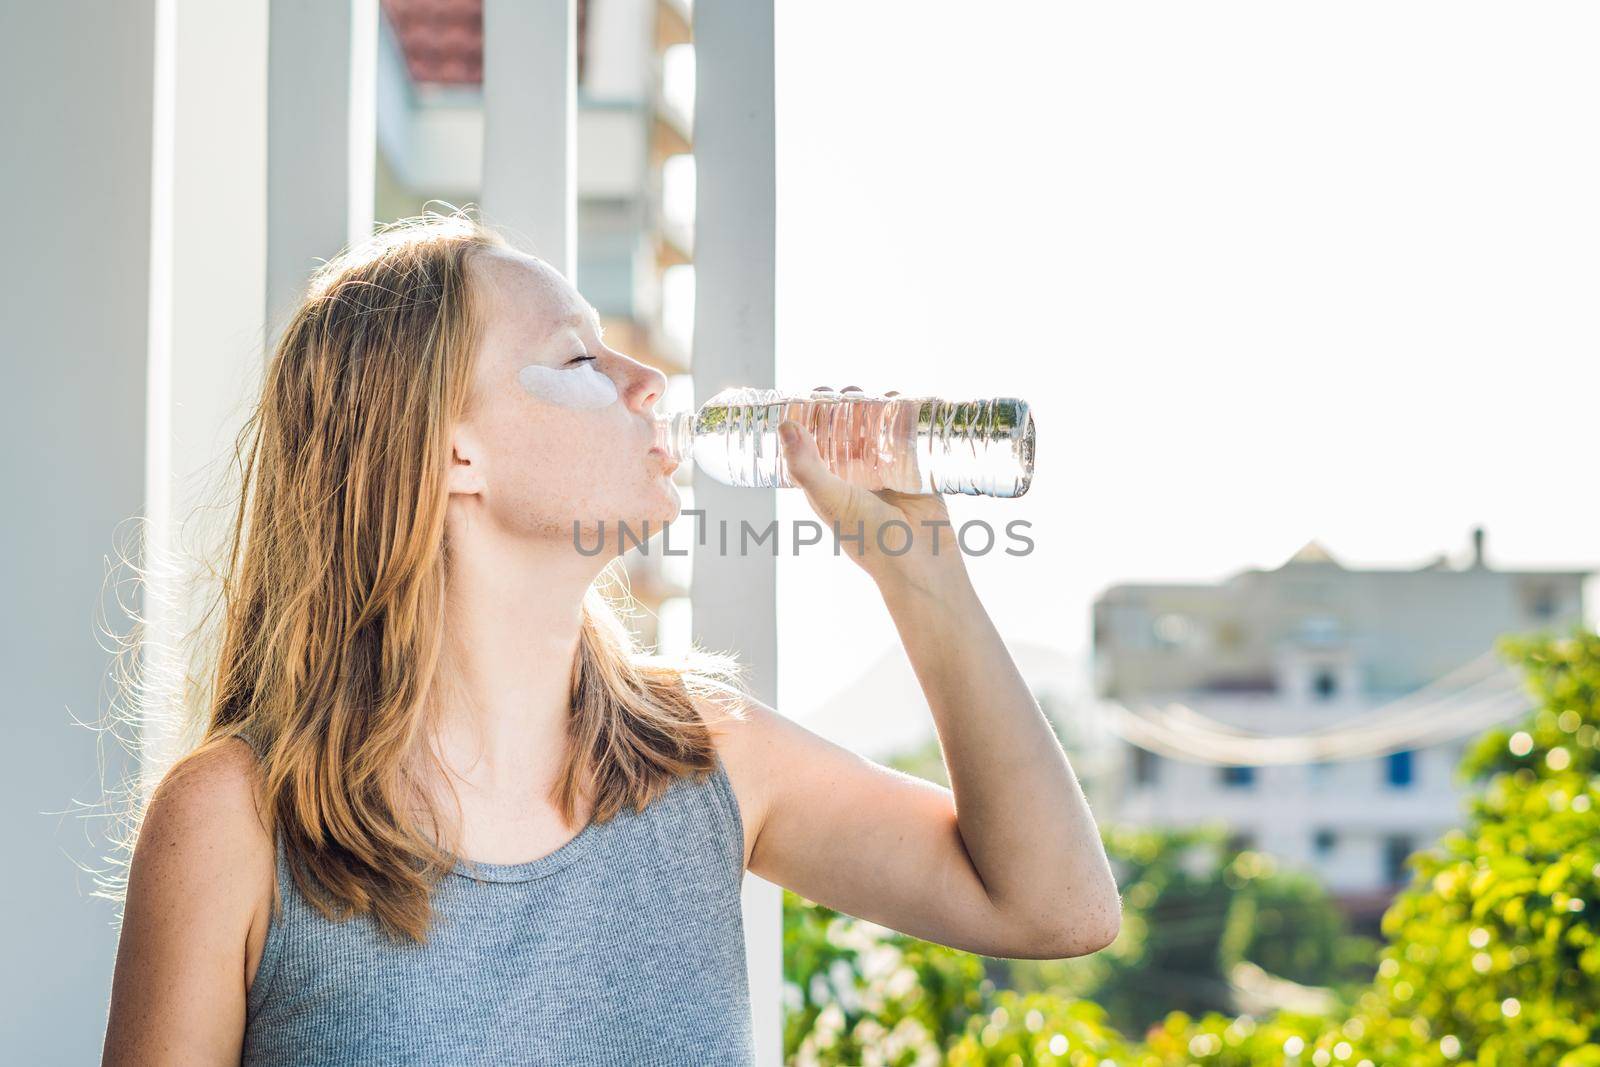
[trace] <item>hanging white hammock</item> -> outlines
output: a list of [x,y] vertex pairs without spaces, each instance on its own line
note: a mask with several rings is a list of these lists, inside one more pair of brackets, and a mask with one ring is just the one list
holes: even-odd
[[1290,735],[1270,735],[1238,727],[1176,702],[1159,706],[1101,699],[1094,702],[1101,723],[1118,738],[1156,754],[1177,760],[1222,765],[1267,766],[1355,760],[1434,745],[1472,734],[1527,714],[1535,703],[1523,685],[1521,672],[1505,666],[1498,652],[1491,650],[1412,693],[1317,729]]

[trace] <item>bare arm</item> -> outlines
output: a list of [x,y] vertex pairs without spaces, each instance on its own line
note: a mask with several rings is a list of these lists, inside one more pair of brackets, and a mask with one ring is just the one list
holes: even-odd
[[[874,764],[805,730],[759,702],[751,706],[748,726],[732,744],[759,809],[749,869],[826,905],[941,944],[1013,958],[1054,958],[1091,953],[1116,938],[1121,901],[1084,794],[1061,748],[967,577],[948,528],[942,532],[942,554],[932,553],[921,521],[949,521],[943,499],[857,490],[826,472],[807,433],[801,451],[785,447],[790,469],[823,519],[853,530],[858,519],[865,523],[867,554],[858,559],[878,583],[932,711],[953,788],[948,790]],[[910,523],[924,544],[897,557],[872,554],[876,525],[894,518]]]
[[1075,956],[1106,946],[1120,931],[1120,899],[1088,802],[1065,754],[963,571],[932,587],[886,586],[884,596],[932,712],[958,809],[962,838],[993,905],[1037,931],[1044,942]]
[[150,801],[132,858],[102,1063],[106,1065],[137,1064],[209,1065],[239,1063],[244,1030],[248,956],[259,956],[274,877],[272,845],[257,810],[251,772],[254,757],[241,742],[231,741],[226,748],[202,755],[160,783]]

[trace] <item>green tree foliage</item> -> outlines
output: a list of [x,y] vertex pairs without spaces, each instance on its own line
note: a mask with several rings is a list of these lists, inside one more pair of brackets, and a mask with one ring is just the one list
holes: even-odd
[[997,1048],[1040,1050],[1018,1063],[1048,1062],[1052,1041],[1057,1049],[1096,1050],[1097,1060],[1125,1056],[1126,1044],[1093,1002],[1054,995],[1027,995],[997,988],[985,971],[991,959],[909,937],[810,902],[784,891],[785,1048],[790,1064],[915,1065],[1006,1062],[992,1057]]
[[[1375,986],[1388,1010],[1426,1019],[1432,1032],[1454,1037],[1462,1058],[1494,1066],[1562,1064],[1565,1052],[1600,1038],[1600,957],[1594,908],[1600,896],[1600,759],[1596,747],[1600,724],[1600,637],[1580,632],[1564,639],[1508,638],[1501,646],[1524,665],[1539,710],[1516,730],[1492,730],[1469,753],[1462,770],[1481,784],[1466,829],[1448,834],[1432,849],[1413,857],[1417,879],[1384,916],[1384,930],[1389,942]],[[1600,1049],[1592,1049],[1564,1064],[1600,1062]]]
[[[1600,940],[1596,926],[1600,876],[1600,636],[1579,631],[1501,639],[1501,652],[1522,666],[1537,710],[1525,724],[1485,735],[1463,763],[1463,773],[1478,785],[1465,826],[1412,857],[1413,879],[1384,917],[1385,944],[1374,978],[1329,1013],[1254,1017],[1173,1012],[1135,1039],[1121,1036],[1100,1005],[1075,996],[1069,987],[1023,991],[995,984],[996,962],[905,937],[786,895],[785,934],[789,1062],[800,1064],[1031,1064],[1239,1067],[1352,1067],[1476,1065],[1483,1067],[1600,1067]],[[1300,891],[1287,882],[1284,895],[1260,892],[1259,867],[1239,870],[1240,853],[1223,866],[1249,904],[1221,924],[1214,955],[1221,962],[1272,952],[1254,926],[1265,910],[1286,910]],[[1107,953],[1100,978],[1112,998],[1139,993],[1138,976],[1178,950],[1134,921]],[[1146,907],[1164,899],[1210,898],[1162,859],[1161,841],[1110,836],[1111,848],[1148,859],[1123,888],[1152,885]],[[1343,948],[1322,946],[1304,954],[1292,948],[1273,965],[1290,975],[1344,966]],[[1142,937],[1148,943],[1131,951],[1122,942]],[[1130,899],[1127,911],[1138,917],[1142,902]],[[1171,996],[1150,985],[1149,998]]]
[[1270,854],[1229,848],[1223,827],[1179,830],[1106,830],[1105,845],[1118,871],[1124,911],[1122,935],[1107,950],[1081,959],[1058,961],[1009,961],[1010,980],[1000,983],[1023,991],[1068,993],[1095,999],[1119,1028],[1140,1032],[1174,1010],[1195,1014],[1233,1009],[1235,998],[1229,975],[1245,960],[1274,975],[1303,985],[1348,988],[1364,985],[1371,977],[1378,946],[1347,933],[1343,917],[1319,881],[1300,872],[1280,870]]

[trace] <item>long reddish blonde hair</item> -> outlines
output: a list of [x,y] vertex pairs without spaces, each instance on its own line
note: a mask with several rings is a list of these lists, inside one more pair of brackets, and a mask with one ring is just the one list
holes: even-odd
[[[449,432],[468,405],[480,311],[466,273],[473,253],[509,243],[464,210],[392,223],[319,269],[267,362],[260,392],[233,445],[235,477],[210,608],[190,635],[184,689],[186,749],[165,774],[169,781],[233,738],[255,749],[258,799],[302,893],[330,920],[368,913],[396,939],[427,940],[431,889],[455,861],[456,822],[441,818],[419,784],[419,773],[447,781],[426,734],[435,724],[449,545],[445,536]],[[617,559],[585,595],[566,750],[552,798],[571,824],[584,794],[594,799],[593,818],[604,823],[625,807],[641,811],[678,776],[707,774],[714,766],[715,746],[702,710],[708,699],[737,717],[737,704],[718,699],[741,687],[736,659],[696,648],[674,661],[640,649],[621,616],[631,607]],[[131,846],[144,812],[140,804],[129,822]]]

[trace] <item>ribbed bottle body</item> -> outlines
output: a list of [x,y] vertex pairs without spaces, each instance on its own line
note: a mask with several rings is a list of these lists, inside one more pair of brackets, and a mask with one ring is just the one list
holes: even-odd
[[1004,397],[965,401],[824,391],[802,394],[739,387],[720,391],[694,412],[661,417],[658,425],[657,442],[681,461],[688,458],[715,480],[738,487],[793,487],[779,444],[776,429],[786,417],[810,427],[824,461],[835,474],[862,488],[918,494],[935,493],[1016,497],[1025,493],[1032,479],[1035,427],[1026,401]]

